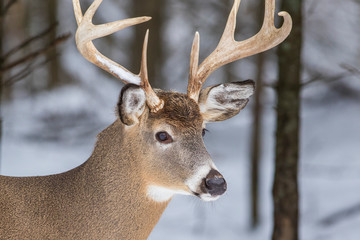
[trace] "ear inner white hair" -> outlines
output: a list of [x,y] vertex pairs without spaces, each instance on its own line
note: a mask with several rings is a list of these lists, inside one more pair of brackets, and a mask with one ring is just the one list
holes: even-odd
[[145,108],[146,97],[144,92],[141,88],[137,87],[138,88],[131,87],[127,89],[126,89],[122,96],[122,102],[120,106],[119,107],[120,114],[122,119],[126,125],[131,125],[135,124],[139,122],[139,118],[143,112]]
[[236,115],[239,111],[245,107],[248,102],[248,98],[254,93],[254,82],[249,80],[248,81],[231,83],[221,84],[203,89],[200,94],[199,99],[199,103],[200,111],[203,117],[206,122],[218,121],[222,121],[232,117]]

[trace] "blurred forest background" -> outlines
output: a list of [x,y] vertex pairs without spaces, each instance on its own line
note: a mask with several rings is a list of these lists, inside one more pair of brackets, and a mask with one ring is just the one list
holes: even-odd
[[[209,127],[212,133],[204,140],[229,183],[228,200],[204,208],[201,203],[176,198],[167,210],[150,239],[168,239],[169,233],[175,239],[264,239],[280,239],[273,224],[281,226],[283,217],[291,219],[290,227],[295,236],[287,239],[323,239],[354,240],[360,238],[360,118],[360,0],[283,0],[277,2],[277,9],[289,11],[294,18],[294,29],[286,43],[275,49],[228,65],[216,71],[207,81],[205,85],[250,79],[256,80],[257,91],[244,112],[234,119]],[[115,119],[114,110],[122,82],[85,61],[77,51],[74,39],[76,25],[70,0],[0,0],[0,76],[1,146],[0,174],[16,176],[43,175],[62,172],[81,164],[90,154],[97,134]],[[215,49],[223,30],[232,5],[233,0],[105,0],[95,16],[94,23],[98,24],[136,16],[153,16],[151,21],[95,41],[95,45],[105,55],[137,73],[140,67],[141,48],[146,28],[150,29],[149,54],[149,77],[153,87],[185,92],[187,82],[190,51],[194,32],[199,31],[201,36],[200,55],[201,61]],[[236,40],[244,40],[257,33],[262,25],[264,0],[242,0],[238,16]],[[80,0],[83,11],[91,4],[92,0]],[[281,26],[281,18],[276,17],[277,26]],[[271,199],[272,189],[274,194],[274,207]]]

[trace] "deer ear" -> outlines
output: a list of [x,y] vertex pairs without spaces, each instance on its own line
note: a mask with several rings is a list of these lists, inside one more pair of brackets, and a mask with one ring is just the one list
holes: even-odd
[[200,111],[204,121],[209,122],[222,121],[230,118],[234,116],[239,113],[241,109],[245,107],[249,100],[249,97],[254,93],[255,85],[254,81],[248,79],[247,81],[228,83],[211,86],[202,90],[201,90],[198,103],[199,103]]
[[131,125],[135,124],[139,122],[139,118],[142,114],[144,111],[146,103],[146,96],[144,91],[138,86],[133,84],[129,84],[124,87],[123,88],[120,95],[118,105],[118,110],[119,116],[122,122],[127,125]]

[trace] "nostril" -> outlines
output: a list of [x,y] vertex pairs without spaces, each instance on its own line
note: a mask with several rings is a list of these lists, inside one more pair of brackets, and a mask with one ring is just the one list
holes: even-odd
[[208,193],[212,196],[217,196],[221,195],[226,191],[227,187],[227,185],[225,180],[223,177],[217,170],[214,169],[213,168],[203,180],[201,186],[202,190],[204,193]]
[[216,178],[206,179],[205,183],[207,188],[210,190],[214,189],[215,188],[223,187],[225,183],[225,182],[224,178],[222,178],[214,177]]
[[216,176],[212,178],[205,179],[205,185],[208,192],[209,193],[214,196],[223,194],[226,190],[227,187],[225,179],[222,177],[218,177]]

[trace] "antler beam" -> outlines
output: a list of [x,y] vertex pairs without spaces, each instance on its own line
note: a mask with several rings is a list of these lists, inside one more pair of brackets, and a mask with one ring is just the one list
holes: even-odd
[[190,69],[188,89],[188,96],[196,101],[198,101],[199,94],[202,86],[211,73],[220,67],[234,61],[265,51],[274,47],[284,41],[290,33],[292,26],[292,20],[290,15],[286,12],[281,12],[277,14],[285,19],[282,26],[278,30],[274,25],[275,0],[265,0],[265,12],[264,21],[262,27],[258,33],[252,37],[246,40],[238,42],[234,38],[236,23],[236,18],[241,0],[234,0],[234,4],[230,13],[228,19],[224,32],[216,49],[198,66],[199,52],[199,33],[195,34],[191,55],[190,64]]

